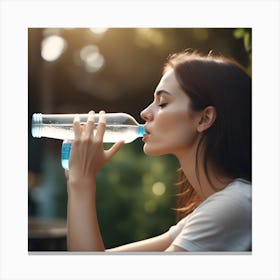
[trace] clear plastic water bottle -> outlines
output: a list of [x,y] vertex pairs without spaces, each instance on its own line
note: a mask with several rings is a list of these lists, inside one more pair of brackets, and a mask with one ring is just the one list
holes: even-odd
[[[47,114],[35,113],[32,117],[32,136],[38,138],[45,137],[64,140],[62,144],[61,158],[61,162],[64,169],[69,169],[69,160],[72,142],[74,140],[73,121],[76,114]],[[125,143],[129,143],[135,140],[136,138],[141,137],[146,133],[143,125],[138,124],[136,120],[131,115],[124,113],[106,113],[106,128],[103,140],[104,143],[115,143],[123,140]],[[79,114],[81,124],[85,124],[88,118],[88,114]],[[94,116],[95,128],[98,124],[99,118],[99,114],[95,114]]]

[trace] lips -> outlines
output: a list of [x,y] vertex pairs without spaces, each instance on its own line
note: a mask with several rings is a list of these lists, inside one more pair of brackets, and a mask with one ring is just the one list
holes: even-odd
[[149,135],[150,133],[150,132],[146,126],[144,126],[145,132],[146,132],[145,135]]
[[148,128],[144,126],[145,132],[146,132],[143,137],[142,140],[143,138],[143,142],[144,141],[149,137],[150,133],[148,129],[146,129]]

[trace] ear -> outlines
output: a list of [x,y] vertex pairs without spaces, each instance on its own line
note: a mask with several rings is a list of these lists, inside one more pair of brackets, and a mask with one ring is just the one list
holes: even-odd
[[200,115],[200,119],[198,124],[197,129],[198,132],[202,132],[206,130],[212,126],[216,119],[216,111],[215,107],[211,106],[209,106],[204,109],[203,110]]

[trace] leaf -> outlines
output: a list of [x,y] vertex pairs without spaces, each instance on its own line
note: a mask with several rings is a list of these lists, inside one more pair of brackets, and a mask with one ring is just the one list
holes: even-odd
[[234,37],[238,39],[240,39],[244,36],[245,32],[244,28],[238,28],[234,30]]
[[245,49],[247,52],[251,50],[251,37],[249,33],[247,31],[244,35],[243,40]]

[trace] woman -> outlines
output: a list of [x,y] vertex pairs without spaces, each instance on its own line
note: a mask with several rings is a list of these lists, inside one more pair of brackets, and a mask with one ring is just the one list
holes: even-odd
[[[164,68],[163,75],[155,91],[153,102],[140,114],[145,122],[146,135],[143,137],[145,154],[153,156],[167,154],[175,155],[179,159],[181,176],[178,212],[179,222],[160,236],[114,248],[107,251],[251,251],[251,79],[244,69],[234,60],[220,56],[204,56],[196,52],[184,52],[170,56]],[[66,174],[68,189],[68,249],[76,251],[105,251],[98,224],[96,209],[96,174],[119,150],[124,142],[115,143],[110,150],[104,151],[102,141],[106,125],[106,115],[102,111],[98,128],[94,131],[93,112],[89,112],[88,123],[82,128],[78,115],[74,121],[75,140],[73,144],[70,160],[70,169]]]

